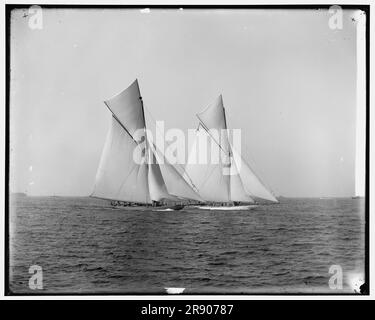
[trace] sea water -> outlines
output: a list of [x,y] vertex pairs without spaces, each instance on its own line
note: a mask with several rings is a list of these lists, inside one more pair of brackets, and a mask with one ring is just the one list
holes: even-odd
[[[108,202],[96,199],[79,197],[17,197],[10,198],[9,224],[9,278],[10,290],[14,293],[99,293],[128,294],[165,293],[167,288],[184,288],[183,294],[260,293],[353,293],[364,280],[364,247],[365,213],[364,199],[337,198],[325,199],[282,199],[280,204],[263,206],[247,211],[211,211],[188,208],[178,211],[153,211],[149,209],[138,210],[111,207]],[[33,275],[32,266],[38,266],[42,272],[42,289],[30,288],[30,279]]]

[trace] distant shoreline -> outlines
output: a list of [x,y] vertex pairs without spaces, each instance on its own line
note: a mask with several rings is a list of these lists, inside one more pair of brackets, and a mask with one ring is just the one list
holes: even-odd
[[[321,196],[311,197],[305,196],[301,197],[285,196],[278,196],[280,197],[275,197],[280,200],[287,199],[318,199],[322,200],[339,199],[365,199],[365,196]],[[40,197],[61,198],[88,198],[91,196],[87,195],[87,196],[82,195],[78,196],[74,195],[29,195],[25,193],[19,192],[9,193],[10,196],[35,197]]]

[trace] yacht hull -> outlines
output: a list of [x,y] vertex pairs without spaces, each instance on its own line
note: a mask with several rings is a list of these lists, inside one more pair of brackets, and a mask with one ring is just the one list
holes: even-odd
[[203,210],[207,210],[224,211],[238,211],[249,210],[254,209],[258,207],[258,205],[241,205],[237,206],[192,206],[192,208],[195,208]]
[[184,205],[170,205],[166,206],[158,206],[154,207],[150,206],[113,206],[111,207],[118,210],[137,211],[175,211],[182,210],[184,207]]

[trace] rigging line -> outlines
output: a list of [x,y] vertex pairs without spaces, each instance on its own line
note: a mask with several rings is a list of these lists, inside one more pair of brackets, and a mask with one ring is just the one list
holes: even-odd
[[[209,135],[220,148],[223,151],[225,155],[229,156],[231,158],[232,156],[230,151],[228,152],[223,149],[220,145],[220,144],[217,143],[210,133],[205,127],[203,123],[200,123],[200,124],[203,128]],[[229,144],[228,148],[230,149],[229,137],[228,140],[228,146]],[[199,125],[198,128],[197,130],[199,130]],[[221,157],[220,158],[221,160]]]
[[226,185],[228,193],[227,194],[229,203],[231,200],[232,202],[231,197],[231,190],[230,179],[230,175],[223,175],[222,173],[221,178],[221,182],[225,184],[223,185]]
[[[157,148],[155,144],[154,143],[152,144],[154,148],[156,153],[161,157],[163,157],[163,158],[170,167],[172,167],[172,170],[177,173],[177,175],[181,176],[181,175],[174,166],[175,165],[171,164],[169,160],[163,155],[161,153]],[[198,188],[194,185],[195,184],[191,181],[193,188],[193,191],[199,195],[198,192]],[[189,183],[184,179],[181,180],[183,181],[190,187]],[[195,187],[196,190],[194,190]],[[189,178],[190,180],[190,177]]]
[[[229,141],[229,137],[227,129],[226,112],[224,107],[223,106],[224,122],[226,131],[228,142],[228,152],[230,164],[229,165],[229,171],[231,168],[231,158],[232,154]],[[231,186],[230,188],[231,182],[231,176],[229,173],[228,180],[228,186],[229,184],[228,191],[228,195],[229,201],[231,198]]]
[[[149,168],[147,162],[144,166],[146,171],[146,184],[145,184],[147,189],[146,196],[146,204],[150,202],[147,201],[150,200],[152,201],[149,188],[149,178],[148,180]],[[141,166],[142,165],[138,165],[138,168],[136,176],[137,184],[138,182],[139,173]]]
[[[191,178],[187,172],[186,173],[185,167],[181,165],[181,164],[177,162],[175,165],[177,165],[181,170],[183,174],[182,174],[176,170],[181,177],[185,180],[183,176],[184,173],[189,179],[191,184],[198,190],[194,184]],[[156,130],[158,130],[161,135],[161,130],[158,126],[156,120],[146,106],[144,106],[145,109],[150,116],[153,120],[154,121]],[[168,146],[170,146],[167,141],[164,142],[166,142]],[[165,155],[164,158],[166,159]]]
[[[110,111],[111,112],[113,117],[116,121],[124,130],[130,137],[134,143],[138,146],[139,144],[125,127],[114,113],[106,102],[105,100],[104,103]],[[128,175],[124,180],[121,186],[120,190],[126,181],[129,177],[132,172],[136,166],[135,165]],[[139,167],[138,169],[137,175],[138,177]],[[147,198],[148,200],[148,196],[147,194]]]
[[[150,116],[154,122],[155,123],[155,127],[160,134],[162,133],[160,128],[158,127],[157,122],[156,120],[146,106],[145,105],[145,109]],[[184,167],[179,163],[177,161],[176,165],[181,167],[182,171],[184,171]],[[171,145],[168,142],[164,140],[164,142],[166,142],[169,147]],[[180,172],[179,174],[181,175]]]
[[[204,129],[209,135],[214,142],[215,142],[226,155],[227,151],[225,151],[222,147],[216,140],[212,135],[210,132],[210,129],[207,128],[203,121],[199,118],[198,114],[196,115],[198,118],[200,123]],[[229,155],[230,157],[230,154]]]
[[[144,125],[145,133],[145,137],[146,147],[147,151],[149,151],[148,138],[147,135],[146,123],[144,109],[143,101],[141,95],[139,98],[141,102],[142,108],[142,112]],[[149,161],[149,156],[150,158],[149,152],[148,153],[148,163]]]
[[[199,189],[196,187],[197,190],[202,189],[203,187],[206,183],[216,168],[219,164],[214,164],[214,165],[211,170],[207,177],[207,172],[206,174],[203,182]],[[203,164],[199,163],[199,159],[194,158],[196,159],[194,160],[198,160],[198,163],[194,165],[201,165]],[[194,146],[196,152],[197,147],[197,143],[195,143]],[[200,122],[196,131],[198,131],[201,125]],[[188,176],[191,182],[194,186],[195,186],[191,178]],[[206,173],[208,170],[209,169],[206,169]],[[187,172],[185,173],[188,175]]]
[[[144,110],[145,110],[144,104],[141,94],[139,98],[140,99],[142,107],[142,112],[144,124],[145,132],[146,144],[147,152],[147,156],[148,164],[150,164],[150,151],[152,151],[150,147],[149,146],[149,141],[148,141],[146,125],[145,114]],[[152,203],[152,200],[151,195],[149,185],[149,181],[148,176],[150,168],[147,165],[147,187],[148,191],[147,196],[147,201],[149,197]],[[162,177],[164,185],[165,185],[165,182],[163,177]]]
[[108,104],[107,104],[105,100],[104,103],[112,114],[112,115],[115,119],[126,132],[137,145],[138,145],[138,143],[130,133],[127,129],[121,122],[115,114],[111,109]]
[[[201,185],[201,189],[204,186],[214,171],[217,167],[218,166],[220,167],[222,165],[222,161],[221,163],[215,164],[214,165],[211,172],[208,176],[206,175],[207,178],[205,178],[203,184]],[[230,186],[228,182],[228,185],[225,181],[225,184],[227,184],[228,194],[229,200],[230,198]],[[209,134],[202,123],[199,124],[205,129],[205,131]],[[225,155],[225,151],[221,148],[224,153]],[[199,130],[199,125],[198,128],[197,130]],[[221,161],[221,156],[220,159],[219,161]],[[219,147],[221,146],[219,145],[218,145]],[[222,174],[221,176],[223,176]]]
[[[152,166],[151,168],[150,165],[156,164],[160,170],[160,167],[158,162],[157,161],[155,154],[152,149],[149,139],[148,139],[146,126],[145,111],[144,113],[145,108],[142,97],[140,97],[141,102],[142,106],[142,110],[143,118],[145,125],[146,144],[147,148],[148,164],[147,171],[152,170]],[[166,191],[169,196],[171,195],[168,190],[165,180],[161,172],[160,173],[163,185],[164,186]],[[151,197],[150,189],[148,185],[148,191],[150,198],[151,201],[153,201]],[[152,161],[150,161],[151,157],[152,157]],[[154,160],[155,158],[155,162],[154,164]]]

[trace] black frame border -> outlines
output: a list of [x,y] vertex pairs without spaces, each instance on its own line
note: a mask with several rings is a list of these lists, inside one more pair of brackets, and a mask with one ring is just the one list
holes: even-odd
[[[85,293],[40,293],[15,293],[10,290],[9,273],[9,189],[9,172],[10,164],[9,157],[10,143],[9,138],[10,110],[10,29],[11,11],[14,9],[28,9],[33,4],[5,4],[5,76],[5,181],[4,210],[5,216],[4,233],[5,237],[4,246],[4,295],[7,296],[117,296],[168,296],[168,294],[159,292],[137,293],[122,292],[114,293],[103,292]],[[369,249],[370,245],[369,240],[370,221],[369,216],[369,200],[370,146],[370,5],[339,5],[343,9],[356,9],[364,11],[366,15],[366,84],[366,154],[365,175],[366,178],[365,187],[365,283],[367,286],[367,292],[363,295],[370,295],[370,276],[369,272],[370,268]],[[43,4],[39,7],[49,9],[142,9],[146,8],[155,9],[234,9],[284,9],[288,10],[299,9],[319,9],[328,10],[331,5],[323,4],[318,4],[252,5],[150,5],[143,4],[131,5],[76,4]],[[182,296],[193,296],[200,295],[204,296],[219,295],[231,296],[235,295],[248,296],[335,296],[356,296],[356,293],[272,293],[265,292],[246,294],[248,293],[206,293],[192,293],[182,294]]]

